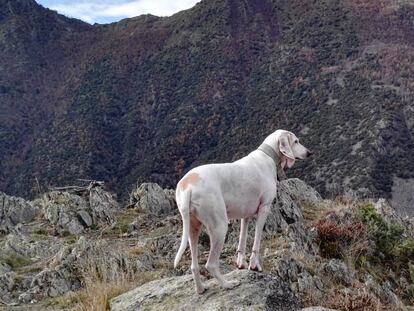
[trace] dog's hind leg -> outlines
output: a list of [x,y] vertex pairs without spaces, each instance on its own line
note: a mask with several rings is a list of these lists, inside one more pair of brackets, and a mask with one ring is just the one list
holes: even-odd
[[201,295],[205,289],[201,282],[198,260],[198,243],[202,225],[200,221],[194,216],[190,216],[190,223],[189,238],[192,262],[191,266],[191,270],[193,275],[196,287],[196,292]]
[[210,251],[208,259],[206,265],[207,270],[217,279],[221,287],[227,289],[232,288],[238,283],[226,281],[223,276],[220,272],[219,267],[219,258],[224,245],[224,243],[228,227],[227,218],[226,214],[221,217],[217,214],[213,222],[211,222],[207,228],[210,239]]

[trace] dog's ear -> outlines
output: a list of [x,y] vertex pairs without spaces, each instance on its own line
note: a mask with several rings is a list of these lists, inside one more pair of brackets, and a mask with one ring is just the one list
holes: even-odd
[[279,150],[284,158],[281,163],[283,168],[286,164],[288,168],[289,168],[293,166],[295,162],[295,158],[289,143],[287,135],[283,134],[282,134],[279,139]]

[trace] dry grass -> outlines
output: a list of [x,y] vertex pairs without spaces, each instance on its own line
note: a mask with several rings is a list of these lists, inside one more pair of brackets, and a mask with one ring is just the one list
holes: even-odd
[[[361,282],[357,279],[353,280],[352,285],[346,287],[337,280],[328,274],[320,275],[324,286],[321,297],[312,293],[301,293],[300,297],[304,306],[313,306],[317,305],[331,309],[345,311],[402,311],[402,309],[383,301],[377,296]],[[308,261],[301,261],[304,262],[308,271],[311,265],[312,264]],[[312,263],[316,268],[319,263],[317,260]]]
[[353,206],[354,206],[357,201],[357,198],[350,196],[340,195],[342,196],[338,196],[333,200],[326,200],[317,203],[308,201],[302,201],[301,205],[303,208],[303,216],[306,222],[309,223],[322,219],[327,215],[331,213],[336,213],[342,210],[347,210]]
[[111,299],[132,289],[147,282],[151,281],[157,278],[157,274],[153,272],[142,272],[135,275],[131,275],[128,273],[121,273],[116,280],[109,280],[95,279],[95,277],[91,277],[84,282],[85,288],[81,295],[81,299],[73,310],[100,311],[105,310],[109,310],[109,303]]
[[395,311],[400,310],[388,305],[384,304],[361,284],[357,283],[351,288],[345,289],[337,287],[331,287],[325,292],[322,298],[315,299],[315,297],[309,296],[305,297],[304,300],[306,305],[320,305],[326,308],[347,311]]

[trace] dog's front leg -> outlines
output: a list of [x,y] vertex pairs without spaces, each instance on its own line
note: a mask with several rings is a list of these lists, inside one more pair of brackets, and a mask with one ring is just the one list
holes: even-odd
[[248,226],[250,218],[242,218],[241,221],[240,234],[238,247],[237,252],[237,259],[236,263],[238,268],[241,269],[246,269],[248,266],[247,262],[245,258],[246,247],[247,233]]
[[254,242],[250,259],[249,270],[263,271],[259,260],[260,244],[263,230],[265,222],[270,210],[270,203],[260,205],[257,213],[257,217]]

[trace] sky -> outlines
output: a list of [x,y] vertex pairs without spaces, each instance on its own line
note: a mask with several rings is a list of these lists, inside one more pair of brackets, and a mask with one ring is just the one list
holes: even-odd
[[179,11],[190,8],[201,0],[35,0],[40,4],[46,7],[69,17],[77,18],[92,24],[97,23],[103,24],[118,21],[124,18],[133,17],[144,14],[150,14],[158,16],[169,16]]

